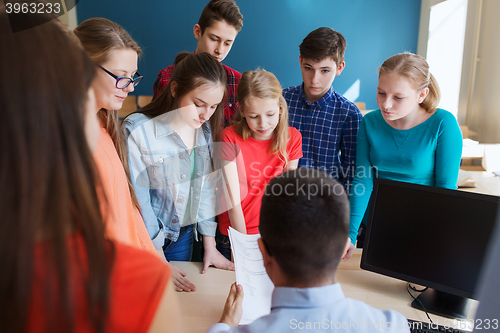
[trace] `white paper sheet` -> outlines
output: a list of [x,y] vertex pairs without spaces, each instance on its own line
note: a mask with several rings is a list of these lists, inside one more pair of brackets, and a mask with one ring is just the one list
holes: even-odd
[[243,234],[230,227],[229,230],[229,235],[235,266],[237,284],[242,284],[244,293],[243,306],[243,314],[239,325],[245,325],[249,324],[259,317],[269,314],[271,305],[271,297],[274,286],[267,274],[263,262],[263,258],[258,246],[257,238],[261,238],[259,234],[255,235],[249,235]]

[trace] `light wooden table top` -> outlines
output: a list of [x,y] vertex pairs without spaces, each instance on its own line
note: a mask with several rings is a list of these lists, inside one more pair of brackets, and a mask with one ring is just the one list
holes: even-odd
[[[235,272],[222,270],[211,267],[205,274],[201,274],[202,263],[188,262],[170,262],[187,273],[187,278],[196,285],[196,291],[188,293],[184,292],[177,293],[181,310],[184,332],[189,333],[205,332],[210,326],[218,322],[231,285],[235,280]],[[340,262],[337,274],[337,280],[341,285],[346,297],[354,298],[380,309],[395,309],[410,319],[428,322],[425,313],[409,306],[412,301],[406,290],[406,282],[360,269],[361,250],[357,250],[352,258],[346,262]],[[451,324],[457,326],[460,322],[431,314],[432,320],[436,323],[443,325]],[[468,319],[473,319],[478,302],[472,301]]]
[[470,179],[474,181],[476,187],[470,188],[460,188],[460,190],[470,192],[492,195],[500,196],[500,177],[494,175],[493,173],[484,171],[468,171],[464,173],[471,178]]

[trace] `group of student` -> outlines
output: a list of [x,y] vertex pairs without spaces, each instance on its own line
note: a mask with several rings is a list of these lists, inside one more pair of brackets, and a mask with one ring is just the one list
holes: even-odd
[[[393,311],[382,311],[344,297],[334,275],[340,259],[349,260],[356,243],[362,246],[366,213],[373,183],[376,177],[456,189],[463,137],[453,114],[438,108],[440,91],[425,59],[409,52],[389,57],[379,69],[377,100],[379,108],[363,117],[356,105],[332,89],[333,80],[343,71],[346,42],[341,33],[329,28],[318,28],[307,35],[299,47],[303,84],[283,90],[276,76],[266,70],[248,70],[242,74],[222,64],[243,25],[243,18],[234,0],[211,0],[205,7],[193,31],[198,44],[194,53],[181,52],[173,64],[159,72],[152,102],[119,122],[117,112],[127,96],[142,79],[136,66],[142,49],[120,25],[103,18],[89,18],[70,32],[57,19],[24,31],[11,34],[5,7],[0,7],[0,67],[4,76],[0,91],[4,118],[0,126],[2,159],[0,181],[9,194],[3,196],[0,205],[4,215],[0,246],[0,265],[3,269],[0,286],[0,326],[11,332],[74,331],[136,332],[181,331],[174,291],[196,291],[184,272],[164,261],[190,261],[194,255],[203,259],[203,274],[211,266],[234,270],[228,236],[229,225],[242,233],[261,234],[259,242],[268,275],[276,286],[271,313],[243,329],[248,332],[289,331],[291,318],[303,322],[326,319],[338,322],[360,319],[395,323],[390,327],[406,332],[405,317]],[[209,329],[213,332],[226,331],[240,322],[243,289],[234,283],[219,324]],[[302,193],[300,187],[312,183],[324,188],[319,194]],[[289,189],[286,195],[267,191],[271,185]],[[198,239],[203,243],[200,253],[194,253]]]

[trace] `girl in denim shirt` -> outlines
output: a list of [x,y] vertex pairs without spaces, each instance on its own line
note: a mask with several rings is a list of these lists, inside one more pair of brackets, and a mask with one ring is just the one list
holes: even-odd
[[[204,258],[203,274],[210,265],[226,269],[234,269],[234,265],[220,254],[215,247],[215,233],[217,225],[215,221],[215,184],[217,177],[213,176],[212,143],[219,139],[223,117],[222,103],[226,87],[226,74],[221,64],[208,53],[190,54],[186,52],[178,55],[175,62],[176,65],[169,83],[157,98],[139,111],[128,116],[123,123],[127,144],[132,184],[136,192],[144,221],[149,234],[156,248],[163,248],[166,259],[170,261],[190,261],[193,250],[193,238],[197,238],[197,231],[203,236]],[[174,268],[173,273],[174,283],[178,291],[194,291],[196,287],[185,278],[185,273]]]

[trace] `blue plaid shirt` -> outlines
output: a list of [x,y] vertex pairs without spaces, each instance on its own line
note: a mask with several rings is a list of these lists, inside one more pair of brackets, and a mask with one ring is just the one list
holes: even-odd
[[330,87],[329,91],[319,100],[311,104],[307,100],[304,94],[303,85],[290,87],[283,90],[283,95],[289,107],[289,125],[298,129],[303,137],[303,156],[299,161],[299,166],[322,170],[334,177],[348,190],[354,176],[356,163],[356,154],[357,134],[362,116],[355,104],[340,95]]

